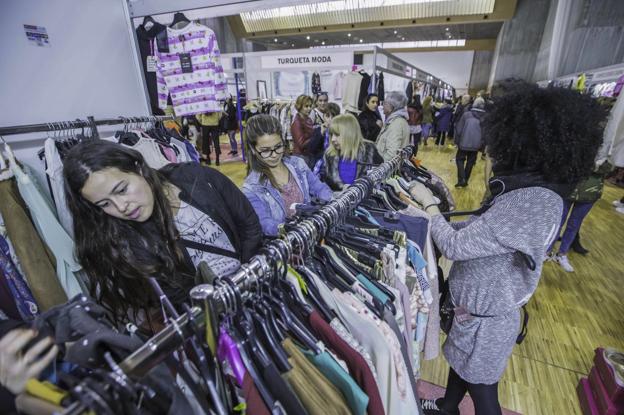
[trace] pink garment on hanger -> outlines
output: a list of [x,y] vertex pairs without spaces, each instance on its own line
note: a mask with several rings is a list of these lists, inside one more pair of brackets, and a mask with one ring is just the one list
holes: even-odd
[[166,159],[172,163],[176,163],[178,162],[177,157],[175,152],[172,148],[162,145],[159,144],[160,147],[162,152]]

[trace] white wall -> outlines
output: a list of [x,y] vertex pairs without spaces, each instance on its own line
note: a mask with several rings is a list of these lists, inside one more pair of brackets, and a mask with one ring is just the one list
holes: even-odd
[[[0,126],[71,120],[92,115],[98,118],[147,115],[149,110],[127,19],[123,0],[1,0],[0,25],[0,49],[2,56],[0,63]],[[6,136],[6,140],[11,143],[19,159],[41,171],[41,163],[36,157],[36,152],[46,134],[32,134],[28,136]],[[50,47],[41,47],[29,44],[22,24],[42,26],[46,28],[50,39]]]
[[467,92],[469,85],[472,66],[473,63],[474,51],[442,51],[438,52],[417,52],[393,53],[398,57],[439,78],[453,86],[459,95]]

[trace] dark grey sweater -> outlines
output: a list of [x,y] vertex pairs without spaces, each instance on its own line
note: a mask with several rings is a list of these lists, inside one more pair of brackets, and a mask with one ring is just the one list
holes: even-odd
[[[471,383],[492,384],[500,380],[512,351],[519,330],[521,306],[526,303],[535,291],[541,274],[542,264],[548,248],[557,231],[562,213],[562,199],[555,193],[539,186],[512,191],[499,197],[494,205],[484,214],[464,222],[448,223],[440,214],[432,218],[432,237],[443,255],[454,262],[449,275],[449,285],[454,304],[464,306],[469,313],[496,317],[486,318],[474,318],[461,322],[456,317],[443,349],[445,356],[451,367],[465,380]],[[520,252],[529,255],[535,263],[535,270],[530,270]]]

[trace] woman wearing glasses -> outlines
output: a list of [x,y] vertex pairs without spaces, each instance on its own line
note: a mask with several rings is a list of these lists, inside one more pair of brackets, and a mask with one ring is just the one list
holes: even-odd
[[269,115],[257,115],[249,120],[245,130],[246,154],[248,158],[248,175],[244,183],[242,190],[251,203],[259,218],[264,234],[270,236],[278,236],[278,226],[284,222],[295,213],[293,205],[299,203],[309,203],[312,198],[318,198],[324,200],[329,200],[333,197],[331,189],[314,175],[302,159],[285,155],[286,145],[282,138],[282,132],[280,123],[278,119]]

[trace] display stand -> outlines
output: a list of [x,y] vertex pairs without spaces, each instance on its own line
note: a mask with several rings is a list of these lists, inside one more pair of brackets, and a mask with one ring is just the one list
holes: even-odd
[[[241,146],[242,161],[245,163],[246,159],[243,135],[242,113],[241,96],[241,85],[243,85],[247,91],[247,80],[245,72],[244,58],[244,54],[240,53],[233,54],[225,54],[221,55],[221,61],[223,68],[224,74],[226,74],[226,81],[227,85],[234,85],[236,93],[236,105],[237,117],[239,128],[240,148]],[[229,75],[233,75],[233,84],[229,83],[231,78]]]
[[[313,95],[311,88],[311,79],[307,76],[309,72],[328,70],[349,71],[354,64],[354,55],[357,49],[333,48],[322,48],[317,49],[295,49],[265,52],[252,52],[244,54],[245,78],[248,86],[247,90],[248,100],[265,98],[270,99],[288,99],[293,100],[301,94]],[[291,83],[292,88],[285,90],[276,84],[276,74],[283,74],[293,76],[301,74],[302,85],[298,82]],[[256,81],[264,81],[267,88],[267,97],[260,97],[256,87]],[[324,84],[321,90],[329,92],[330,100],[337,100],[333,90]],[[249,71],[252,67],[254,71]]]
[[542,87],[546,87],[552,83],[556,86],[568,87],[572,83],[578,78],[580,74],[584,73],[586,77],[585,84],[586,88],[599,84],[612,82],[616,82],[620,77],[624,76],[624,63],[613,65],[586,71],[580,71],[572,74],[564,75],[551,80],[545,80],[537,82],[538,85]]
[[377,73],[378,70],[384,73],[391,74],[409,80],[415,80],[446,91],[445,98],[454,98],[455,94],[455,90],[451,85],[427,72],[379,47],[375,46],[373,50],[373,62],[372,85],[376,85],[378,76]]

